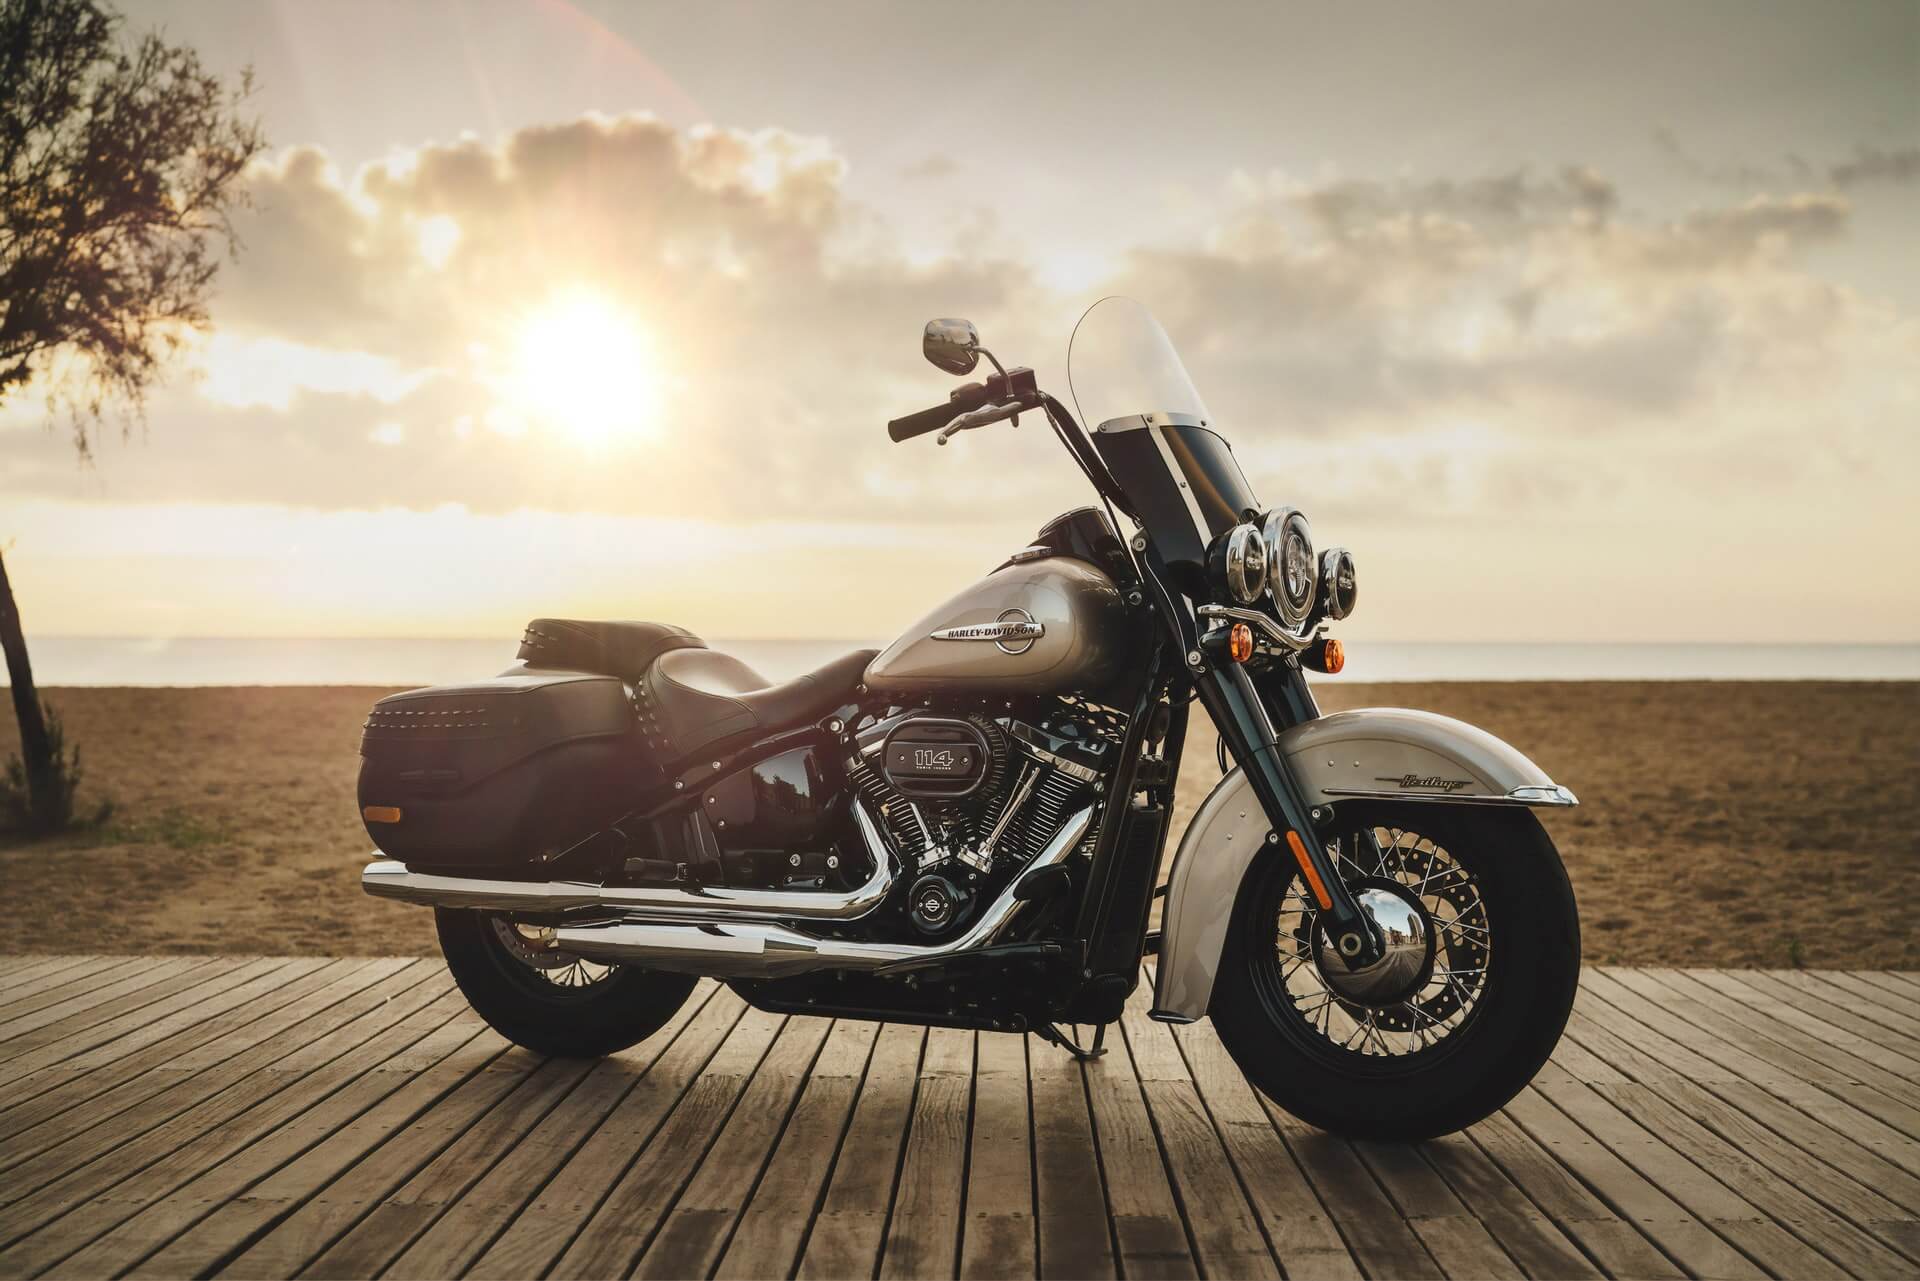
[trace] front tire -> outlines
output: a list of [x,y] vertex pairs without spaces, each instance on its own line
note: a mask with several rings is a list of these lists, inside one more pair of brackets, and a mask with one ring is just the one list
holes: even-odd
[[1223,1043],[1249,1080],[1282,1108],[1319,1128],[1354,1137],[1413,1141],[1461,1129],[1491,1114],[1522,1089],[1546,1061],[1564,1029],[1577,990],[1580,956],[1577,908],[1558,852],[1532,812],[1500,808],[1386,803],[1342,807],[1335,840],[1339,873],[1356,892],[1372,890],[1374,904],[1425,919],[1426,964],[1406,966],[1408,976],[1370,992],[1317,945],[1316,910],[1291,859],[1269,852],[1251,866],[1239,892],[1209,1012]]
[[503,1037],[539,1054],[561,1058],[599,1058],[640,1043],[662,1028],[682,1006],[697,983],[695,977],[616,965],[600,965],[577,958],[541,952],[505,916],[476,910],[435,908],[436,923],[442,951],[457,985],[475,1011]]

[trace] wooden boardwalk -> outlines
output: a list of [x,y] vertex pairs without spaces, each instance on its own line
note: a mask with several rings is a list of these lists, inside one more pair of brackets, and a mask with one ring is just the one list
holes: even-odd
[[1085,1068],[1034,1039],[764,1015],[710,983],[647,1045],[597,1064],[543,1060],[506,1044],[469,1013],[437,960],[71,956],[0,958],[0,1276],[529,1276],[1890,1277],[1920,1274],[1920,976],[1887,973],[1592,969],[1555,1062],[1505,1112],[1465,1133],[1414,1147],[1340,1141],[1264,1106],[1204,1025],[1174,1030],[1130,1013],[1101,1061]]

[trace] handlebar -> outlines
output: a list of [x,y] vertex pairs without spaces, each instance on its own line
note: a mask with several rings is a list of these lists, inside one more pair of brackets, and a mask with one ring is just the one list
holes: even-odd
[[[888,423],[888,434],[893,441],[898,442],[944,429],[957,418],[1003,402],[1016,402],[1007,408],[1006,416],[1039,403],[1036,379],[1032,370],[1022,367],[995,374],[984,382],[968,383],[955,390],[947,403],[892,420]],[[976,421],[968,426],[985,425]]]

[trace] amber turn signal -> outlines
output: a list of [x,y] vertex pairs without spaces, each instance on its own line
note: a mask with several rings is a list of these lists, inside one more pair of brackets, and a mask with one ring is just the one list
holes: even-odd
[[403,813],[399,807],[387,806],[368,806],[363,808],[363,819],[369,823],[400,823]]
[[1228,637],[1228,655],[1236,663],[1245,663],[1253,656],[1254,650],[1253,634],[1250,627],[1243,623],[1234,623],[1230,629]]
[[1300,657],[1302,664],[1310,670],[1327,674],[1337,674],[1343,669],[1345,660],[1344,647],[1338,639],[1328,637],[1320,640],[1302,651]]

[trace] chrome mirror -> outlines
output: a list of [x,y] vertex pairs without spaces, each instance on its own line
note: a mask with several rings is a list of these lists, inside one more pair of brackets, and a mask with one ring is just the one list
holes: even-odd
[[934,319],[926,324],[923,339],[923,353],[928,361],[942,370],[957,375],[964,375],[974,371],[982,350],[977,329],[970,321],[963,319]]

